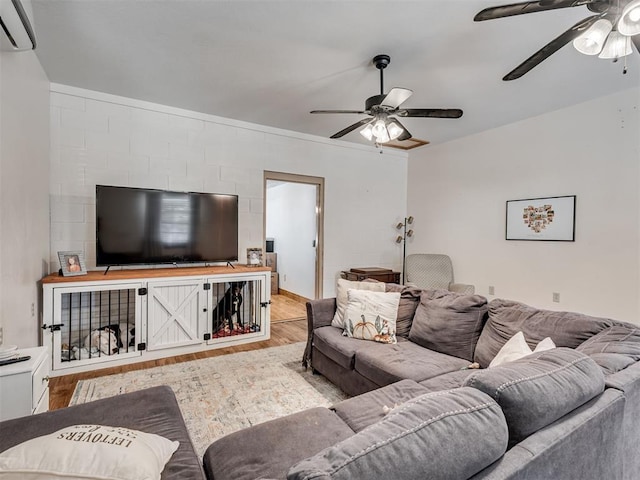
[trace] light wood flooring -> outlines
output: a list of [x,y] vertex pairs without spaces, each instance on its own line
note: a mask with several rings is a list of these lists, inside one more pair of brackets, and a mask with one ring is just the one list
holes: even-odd
[[66,407],[69,403],[78,381],[81,380],[155,367],[222,355],[271,347],[306,341],[307,334],[306,308],[304,303],[289,296],[282,295],[272,295],[271,316],[271,338],[264,341],[188,354],[133,364],[50,378],[50,395],[49,408],[53,410]]
[[306,303],[307,299],[281,289],[279,294],[275,294],[271,296],[271,320],[272,324],[277,322],[297,320],[302,319],[306,319]]

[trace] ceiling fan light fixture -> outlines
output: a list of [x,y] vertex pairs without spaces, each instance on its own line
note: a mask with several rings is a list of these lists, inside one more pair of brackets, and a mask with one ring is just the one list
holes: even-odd
[[607,59],[615,59],[630,55],[633,51],[631,45],[631,38],[623,35],[616,31],[612,31],[609,35],[605,44],[598,58]]
[[359,133],[369,141],[371,141],[373,137],[373,128],[371,124],[372,123],[368,123]]
[[394,140],[398,138],[403,132],[404,130],[395,120],[391,120],[388,124],[387,126],[387,130],[389,135],[390,140]]
[[607,37],[614,27],[608,19],[599,19],[588,29],[583,34],[576,38],[573,42],[574,47],[581,53],[588,55],[598,55],[602,50]]
[[617,25],[618,31],[623,35],[628,36],[632,36],[640,33],[640,0],[635,0],[626,5],[626,6],[623,10]]

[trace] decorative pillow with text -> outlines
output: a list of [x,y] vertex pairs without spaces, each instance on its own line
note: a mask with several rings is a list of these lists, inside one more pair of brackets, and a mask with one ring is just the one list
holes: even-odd
[[113,427],[97,425],[72,425],[51,434],[37,437],[10,448],[0,454],[0,478],[8,480],[48,480],[55,478],[130,480],[159,480],[163,469],[180,444],[176,441],[171,441],[161,436],[121,427]]

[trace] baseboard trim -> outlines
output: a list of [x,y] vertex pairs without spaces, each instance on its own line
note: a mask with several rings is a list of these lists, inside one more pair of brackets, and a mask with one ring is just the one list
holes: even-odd
[[280,288],[278,294],[285,296],[299,302],[304,303],[305,303],[311,300],[307,298],[294,293]]

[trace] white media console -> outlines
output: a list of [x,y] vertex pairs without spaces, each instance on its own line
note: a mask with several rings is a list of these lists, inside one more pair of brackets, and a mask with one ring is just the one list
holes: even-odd
[[65,277],[54,274],[43,278],[43,345],[48,346],[51,353],[51,376],[58,376],[113,366],[270,339],[270,269],[266,267],[251,267],[239,265],[234,267],[194,267],[120,270],[94,271],[82,276]]

